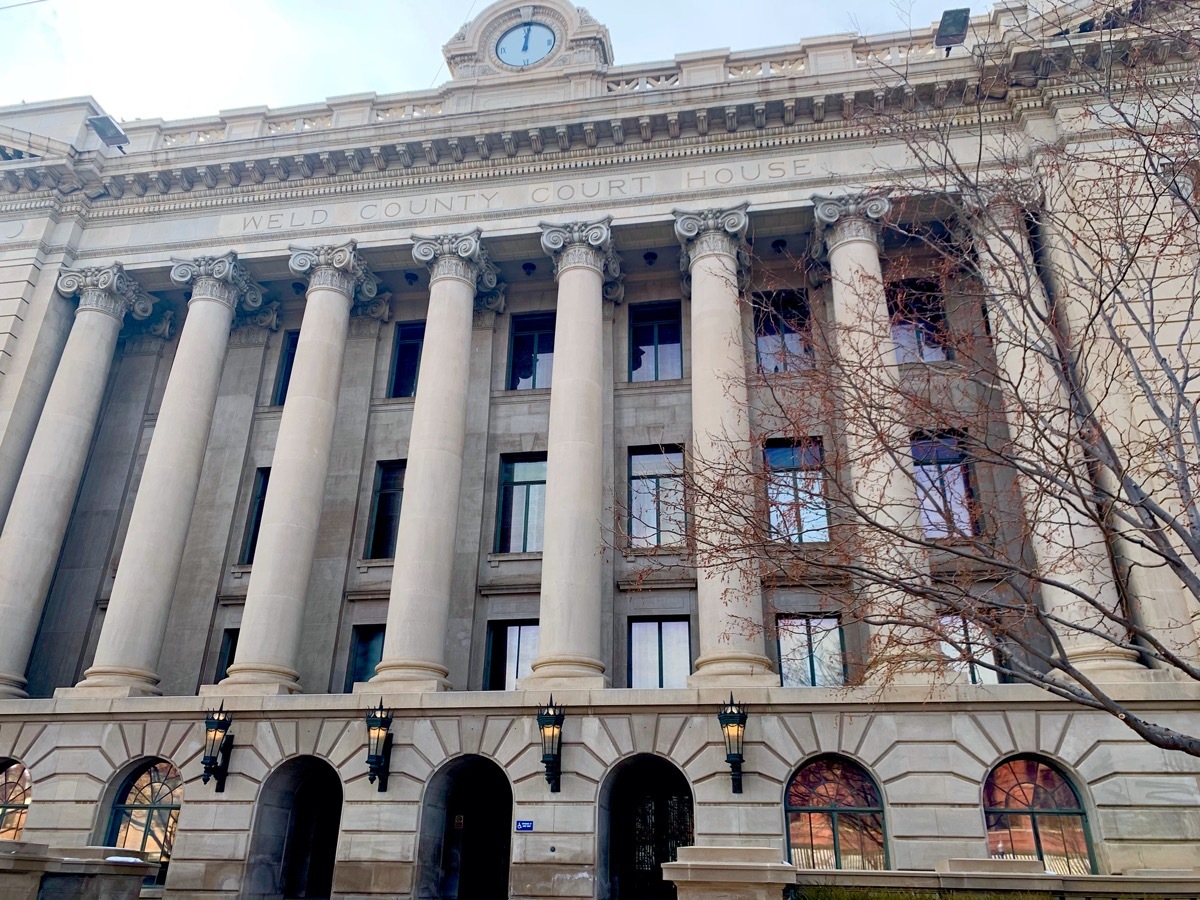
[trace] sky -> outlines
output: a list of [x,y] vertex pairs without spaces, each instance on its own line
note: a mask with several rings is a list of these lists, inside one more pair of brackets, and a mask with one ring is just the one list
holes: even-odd
[[[91,0],[0,0],[0,106],[89,94],[112,116],[124,121],[149,118],[178,119],[215,115],[221,110],[264,105],[274,108],[322,101],[328,97],[363,92],[387,93],[427,89],[448,80],[440,49],[465,21],[489,6],[487,0]],[[797,42],[806,37],[848,31],[871,33],[926,27],[958,0],[582,0],[592,15],[610,29],[616,65],[668,60],[678,53],[717,48],[748,50]]]

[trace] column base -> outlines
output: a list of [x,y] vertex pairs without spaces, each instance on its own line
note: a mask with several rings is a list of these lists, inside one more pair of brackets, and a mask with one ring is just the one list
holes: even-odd
[[376,666],[376,674],[369,681],[354,684],[353,693],[449,691],[453,689],[447,677],[449,670],[440,664],[427,660],[389,660],[385,659]]
[[28,699],[28,693],[24,690],[27,683],[25,678],[18,676],[0,674],[0,700],[7,699]]
[[85,671],[83,680],[73,687],[56,689],[54,697],[131,697],[160,696],[159,679],[156,673],[138,668],[113,666],[105,667],[94,666]]
[[518,682],[518,690],[587,690],[604,689],[609,687],[609,680],[605,674],[605,668],[602,662],[587,657],[568,654],[540,656],[532,663],[532,674]]
[[206,684],[199,687],[197,694],[201,697],[253,696],[288,696],[302,692],[298,684],[290,687],[281,683],[235,682],[223,681],[216,684]]
[[[299,682],[299,673],[289,667],[258,663],[235,664],[229,667],[229,675],[217,685],[201,686],[201,695],[211,694],[220,695],[253,695],[273,696],[303,692]],[[204,687],[208,687],[212,689],[205,692]]]
[[770,661],[765,657],[757,654],[741,652],[727,652],[698,657],[695,663],[695,672],[688,677],[688,687],[775,687],[779,686],[779,676],[772,671]]
[[[1069,663],[1090,680],[1100,683],[1113,683],[1155,680],[1171,680],[1155,676],[1159,671],[1142,666],[1135,651],[1113,646],[1073,650],[1068,650]],[[1055,672],[1054,677],[1069,679],[1067,675]]]
[[131,684],[88,684],[86,680],[72,687],[59,688],[54,691],[54,699],[91,698],[117,698],[150,697],[161,696],[161,691],[143,686]]

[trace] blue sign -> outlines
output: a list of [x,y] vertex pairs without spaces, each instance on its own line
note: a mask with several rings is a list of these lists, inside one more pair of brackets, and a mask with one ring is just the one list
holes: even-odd
[[531,820],[516,820],[516,832],[534,832],[534,822]]

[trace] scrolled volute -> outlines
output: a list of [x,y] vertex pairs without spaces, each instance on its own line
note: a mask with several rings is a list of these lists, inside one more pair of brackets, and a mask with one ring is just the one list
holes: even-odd
[[432,268],[438,259],[449,255],[475,265],[482,265],[487,259],[486,251],[482,244],[480,228],[465,233],[428,236],[411,235],[414,242],[412,253],[415,260]]
[[749,222],[747,212],[749,203],[745,202],[734,207],[725,209],[709,209],[697,211],[673,210],[675,221],[675,234],[680,243],[685,247],[703,233],[714,232],[726,234],[740,244],[744,241]]
[[[342,245],[324,245],[310,248],[289,245],[290,252],[289,267],[293,274],[303,277],[316,278],[325,286],[340,290],[345,288],[352,300],[363,301],[375,297],[378,291],[377,280],[357,250],[357,240],[351,239]],[[324,276],[319,275],[320,270],[328,270]],[[342,278],[334,277],[334,273],[340,274]]]
[[608,253],[612,244],[611,226],[612,216],[607,216],[601,219],[590,222],[576,222],[560,224],[543,222],[539,224],[542,230],[541,245],[544,251],[552,257],[556,257],[566,247],[572,245],[586,245]]
[[814,213],[817,223],[826,226],[831,226],[842,220],[856,217],[874,221],[881,221],[891,211],[891,203],[886,194],[876,193],[864,193],[835,196],[821,195],[813,195]]
[[152,314],[155,298],[146,293],[136,281],[125,272],[120,261],[105,267],[62,268],[57,281],[57,289],[63,296],[70,297],[79,294],[81,307],[96,307],[122,319],[126,312],[132,312],[135,318],[145,320]]
[[233,292],[232,305],[239,305],[248,310],[255,310],[262,306],[264,295],[263,289],[253,281],[249,273],[239,261],[234,250],[219,256],[201,256],[190,260],[172,259],[173,265],[170,275],[172,281],[181,285],[196,284],[201,279],[211,279],[229,286]]

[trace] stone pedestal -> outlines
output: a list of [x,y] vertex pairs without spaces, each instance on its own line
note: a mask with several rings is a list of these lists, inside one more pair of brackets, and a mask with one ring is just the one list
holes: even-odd
[[769,848],[692,846],[679,848],[677,861],[662,865],[664,879],[675,883],[678,900],[779,900],[784,886],[796,883],[796,868],[782,859],[780,850]]

